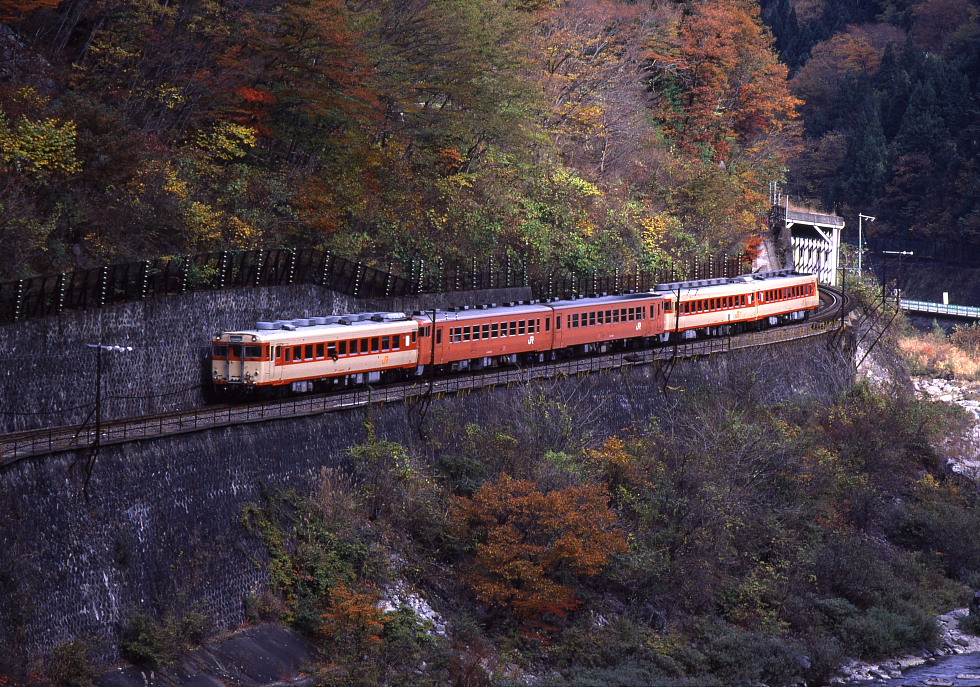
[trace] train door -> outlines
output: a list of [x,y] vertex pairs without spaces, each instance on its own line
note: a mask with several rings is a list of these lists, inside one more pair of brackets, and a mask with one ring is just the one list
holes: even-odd
[[239,343],[230,343],[228,346],[228,354],[226,362],[226,378],[229,383],[241,383],[243,371],[243,344]]

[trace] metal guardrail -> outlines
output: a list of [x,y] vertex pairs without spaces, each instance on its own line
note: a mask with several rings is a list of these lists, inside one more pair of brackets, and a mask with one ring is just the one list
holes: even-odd
[[900,303],[901,309],[911,312],[942,315],[952,317],[957,317],[980,320],[980,307],[965,306],[957,305],[949,305],[938,303],[901,299]]
[[186,411],[120,420],[102,424],[99,438],[91,425],[61,427],[23,432],[0,436],[0,468],[27,457],[90,448],[97,440],[100,446],[156,438],[229,426],[314,415],[364,406],[368,404],[400,401],[429,394],[442,394],[548,378],[596,372],[675,358],[690,358],[814,337],[837,331],[839,323],[834,321],[793,325],[731,337],[699,340],[674,345],[543,364],[525,368],[499,369],[470,375],[438,378],[431,383],[422,381],[376,388],[366,388],[316,396],[307,396],[281,401],[246,405],[207,407]]

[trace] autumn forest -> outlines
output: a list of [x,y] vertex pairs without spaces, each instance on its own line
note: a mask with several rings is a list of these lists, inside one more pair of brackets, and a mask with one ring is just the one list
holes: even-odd
[[3,0],[0,6],[0,224],[8,241],[0,266],[1,279],[162,255],[272,246],[316,247],[367,260],[528,253],[534,260],[580,270],[627,264],[654,267],[710,254],[738,251],[757,227],[770,180],[780,180],[801,142],[800,107],[757,5],[741,0],[694,3],[577,0],[565,3],[505,0],[388,0],[180,1]]

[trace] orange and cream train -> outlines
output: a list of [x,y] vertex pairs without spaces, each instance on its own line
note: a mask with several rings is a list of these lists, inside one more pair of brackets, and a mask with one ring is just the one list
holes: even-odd
[[368,384],[426,374],[434,366],[437,373],[471,370],[648,346],[678,340],[727,335],[805,319],[820,304],[816,276],[782,270],[728,278],[658,284],[651,292],[465,307],[406,315],[402,313],[368,313],[260,322],[255,329],[224,332],[213,339],[211,355],[212,380],[217,390],[232,393],[321,391],[340,386]]

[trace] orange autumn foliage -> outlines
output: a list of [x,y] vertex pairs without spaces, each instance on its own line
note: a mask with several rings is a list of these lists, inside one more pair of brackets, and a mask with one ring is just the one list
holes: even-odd
[[603,487],[588,484],[547,492],[540,491],[535,483],[503,475],[494,482],[485,484],[471,499],[459,498],[454,515],[466,533],[476,539],[476,558],[467,580],[480,599],[491,605],[506,608],[527,625],[540,625],[550,617],[562,617],[579,604],[574,589],[562,583],[576,575],[593,576],[599,573],[613,555],[629,551],[624,534],[616,528],[618,518],[608,505],[608,497]]
[[327,610],[321,616],[324,623],[320,633],[326,638],[338,644],[344,644],[363,652],[382,643],[381,635],[390,619],[378,606],[379,594],[374,590],[361,591],[354,589],[349,589],[345,583],[341,582],[329,590],[330,604]]
[[665,123],[673,138],[685,148],[698,150],[715,162],[729,160],[736,151],[756,138],[779,132],[788,122],[796,118],[800,101],[789,93],[787,82],[787,67],[780,63],[772,45],[774,39],[762,23],[758,5],[742,0],[719,0],[695,4],[691,15],[684,20],[676,36],[651,45],[649,55],[653,83],[662,95],[657,108],[657,116]]
[[60,5],[63,0],[0,0],[0,22],[15,22],[24,18],[31,12],[40,9],[53,9]]

